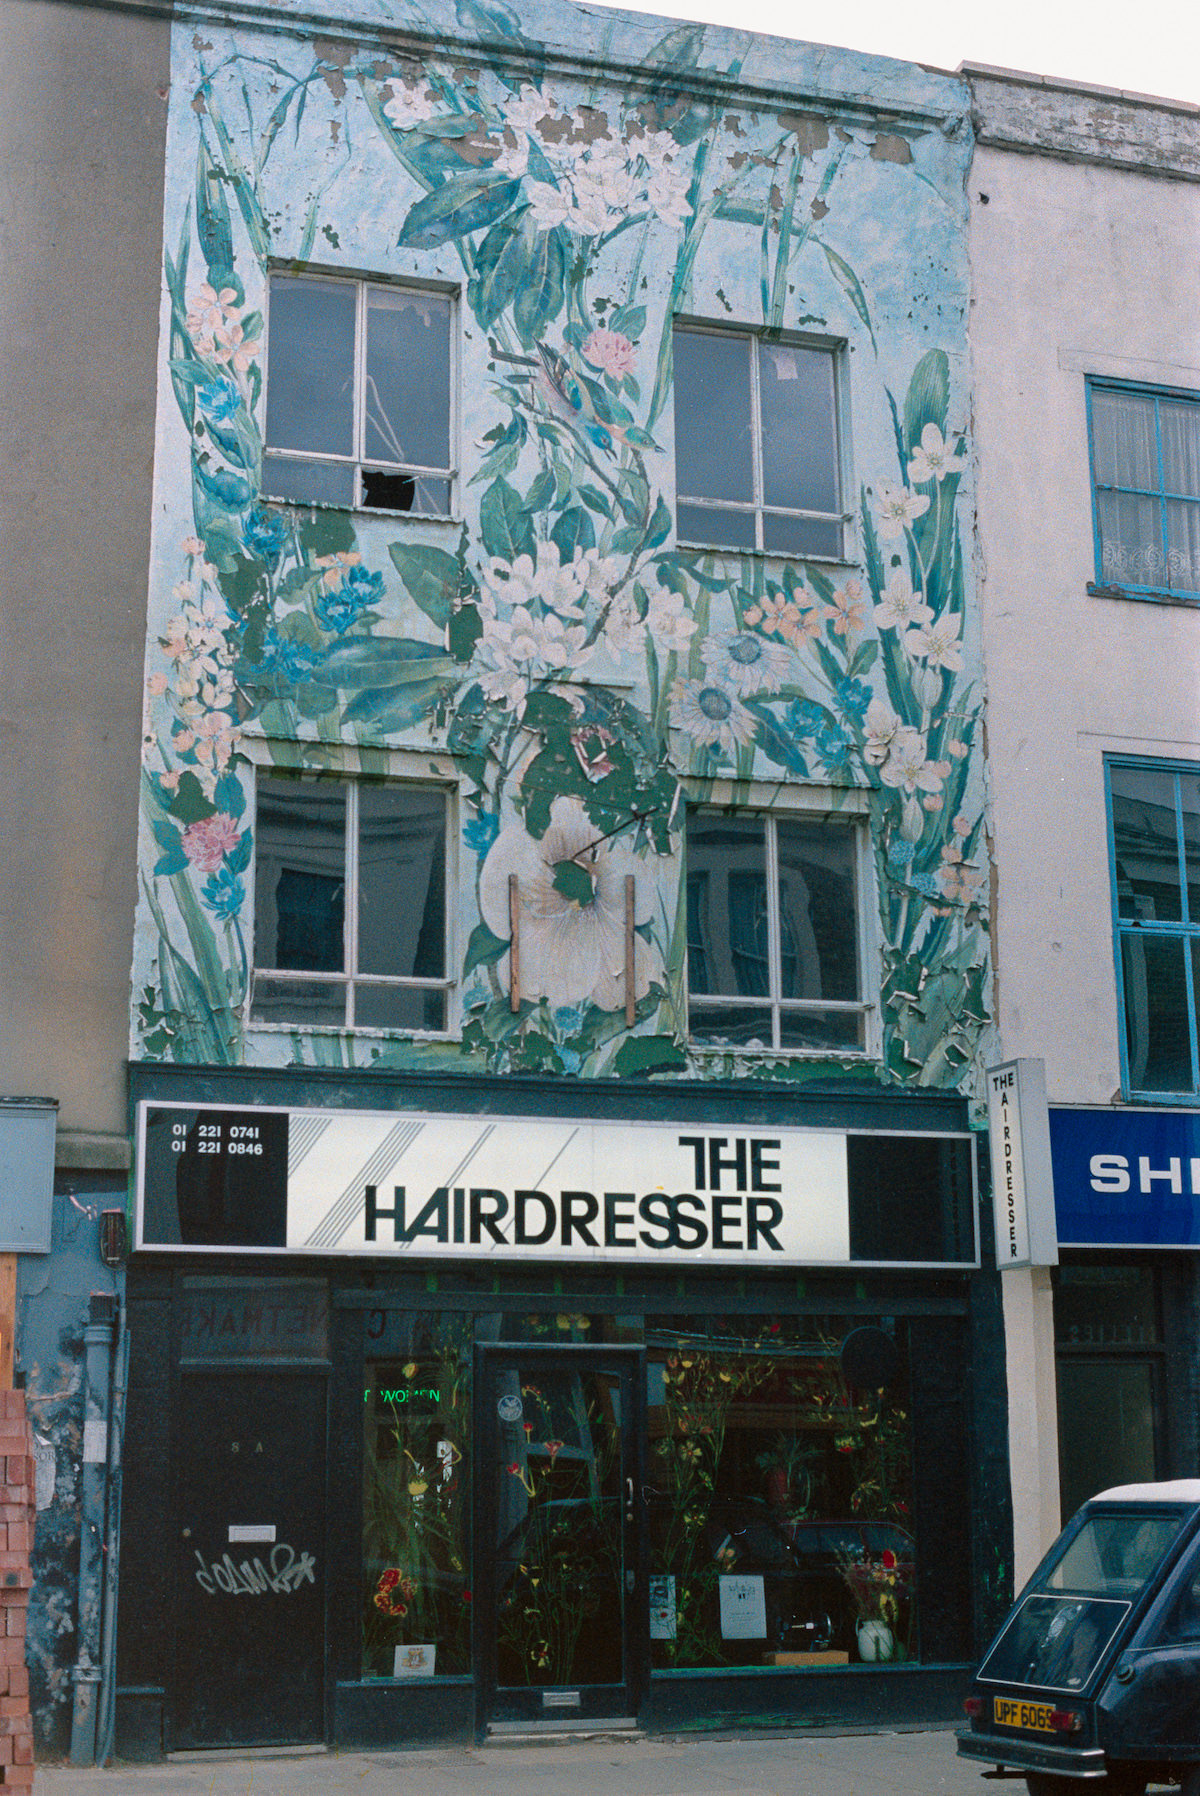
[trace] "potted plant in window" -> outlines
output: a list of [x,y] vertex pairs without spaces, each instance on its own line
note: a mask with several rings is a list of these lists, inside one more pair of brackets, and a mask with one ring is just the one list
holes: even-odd
[[899,1568],[896,1553],[886,1548],[875,1560],[863,1551],[861,1557],[847,1551],[837,1554],[838,1567],[855,1609],[857,1642],[860,1659],[866,1662],[889,1661],[904,1655],[895,1637],[900,1610]]

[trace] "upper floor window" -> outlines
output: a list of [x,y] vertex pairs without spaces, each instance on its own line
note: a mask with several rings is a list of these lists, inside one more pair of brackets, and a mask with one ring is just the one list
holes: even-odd
[[738,332],[678,326],[673,337],[677,509],[677,536],[681,542],[784,555],[840,558],[844,547],[835,355],[831,350]]
[[447,795],[441,788],[260,773],[257,782],[253,1020],[292,1026],[444,1031],[449,988],[446,920]]
[[1200,596],[1200,397],[1093,382],[1089,385],[1097,582],[1149,594]]
[[270,278],[267,330],[266,423],[262,484],[265,495],[294,502],[373,508],[447,516],[452,505],[451,408],[451,302],[446,296],[355,280],[277,274]]
[[1200,769],[1114,760],[1108,764],[1112,870],[1125,1090],[1138,1096],[1200,1094],[1197,1028],[1197,992],[1200,988]]
[[689,1031],[694,1042],[800,1050],[865,1051],[869,1007],[864,999],[860,910],[860,833],[852,823],[819,817],[736,815],[698,810],[689,815],[687,827],[687,887]]

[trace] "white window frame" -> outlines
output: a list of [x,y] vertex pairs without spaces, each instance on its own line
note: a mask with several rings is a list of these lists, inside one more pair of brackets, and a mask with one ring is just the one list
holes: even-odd
[[[879,1006],[867,971],[874,962],[873,912],[869,902],[871,868],[867,819],[855,804],[833,809],[808,805],[765,807],[752,800],[744,806],[699,800],[688,803],[683,874],[685,917],[687,913],[687,825],[692,818],[725,816],[740,821],[757,821],[764,825],[768,943],[768,994],[762,997],[692,992],[686,951],[684,980],[689,1019],[693,1003],[714,1009],[759,1008],[769,1023],[770,1039],[761,1051],[739,1042],[724,1044],[700,1038],[691,1040],[696,1053],[759,1053],[763,1050],[787,1058],[877,1059]],[[834,824],[852,833],[855,888],[855,955],[860,996],[858,1000],[786,999],[782,997],[782,934],[778,902],[779,868],[776,824],[790,821]],[[798,1046],[780,1044],[781,1020],[784,1013],[803,1014],[834,1012],[862,1017],[860,1045]],[[687,917],[686,943],[692,919]]]
[[[317,462],[334,467],[353,469],[353,491],[351,509],[386,516],[456,521],[458,516],[458,469],[456,448],[459,443],[459,345],[457,293],[444,288],[281,266],[269,270],[264,307],[265,329],[264,382],[263,390],[264,474],[261,496],[275,503],[329,505],[329,501],[300,501],[268,492],[264,467],[268,456],[301,464]],[[266,439],[267,402],[270,390],[271,325],[270,320],[271,283],[276,279],[296,279],[355,288],[354,438],[352,455],[274,447]],[[441,468],[371,459],[365,455],[366,411],[367,302],[372,289],[444,301],[448,309],[448,435],[449,465]],[[413,477],[418,483],[422,476],[449,482],[447,512],[405,511],[363,504],[363,469]]]
[[[253,922],[251,926],[250,959],[251,971],[246,1004],[247,1027],[282,1032],[344,1033],[350,1031],[384,1037],[399,1035],[447,1039],[453,1032],[452,1006],[458,983],[449,971],[455,964],[452,922],[455,867],[452,848],[457,839],[456,786],[439,780],[393,779],[386,783],[442,794],[445,805],[443,852],[444,879],[443,954],[447,974],[442,978],[358,973],[359,899],[359,795],[364,779],[351,772],[328,773],[261,762],[256,765],[254,790],[255,850],[251,871],[252,917],[257,913],[258,843],[258,782],[262,777],[296,779],[301,782],[335,784],[346,790],[345,833],[345,896],[343,914],[343,970],[333,973],[257,966]],[[445,1025],[441,1030],[390,1028],[358,1024],[354,1015],[357,985],[409,991],[438,991],[444,995]],[[343,1021],[286,1021],[254,1017],[253,1010],[259,979],[268,985],[301,983],[346,989],[346,1007]]]
[[[751,435],[753,498],[750,502],[723,500],[676,490],[675,506],[700,506],[713,511],[726,511],[742,517],[753,515],[756,539],[752,550],[698,540],[679,533],[679,544],[727,554],[749,553],[766,554],[782,559],[842,564],[849,559],[849,535],[855,516],[844,504],[849,488],[847,458],[848,433],[844,387],[844,344],[721,324],[703,320],[675,319],[672,336],[683,334],[745,339],[751,342]],[[842,509],[829,512],[768,505],[764,495],[760,360],[763,344],[827,356],[832,366],[833,398],[831,419],[834,436],[834,459],[839,499],[843,501]],[[764,518],[768,516],[835,524],[840,528],[840,548],[836,554],[766,549],[764,545]]]

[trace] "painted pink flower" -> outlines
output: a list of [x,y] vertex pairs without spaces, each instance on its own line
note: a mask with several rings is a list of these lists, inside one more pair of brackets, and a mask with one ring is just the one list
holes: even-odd
[[241,837],[233,817],[224,813],[218,813],[211,817],[191,824],[182,833],[181,844],[186,858],[202,872],[213,873],[217,871],[223,859],[235,849]]
[[621,333],[598,327],[592,331],[582,344],[582,352],[587,361],[599,368],[615,380],[621,380],[624,376],[633,372],[635,361],[635,353],[633,343]]

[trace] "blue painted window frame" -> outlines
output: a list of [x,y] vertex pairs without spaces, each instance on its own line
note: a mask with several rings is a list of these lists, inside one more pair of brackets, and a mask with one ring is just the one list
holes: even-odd
[[[1200,605],[1200,585],[1194,588],[1108,579],[1104,572],[1100,506],[1100,492],[1124,493],[1152,499],[1157,504],[1163,565],[1169,575],[1169,556],[1166,537],[1165,504],[1167,500],[1200,501],[1200,493],[1177,493],[1167,490],[1164,479],[1160,406],[1163,401],[1195,406],[1200,430],[1200,393],[1190,389],[1160,386],[1090,375],[1086,379],[1089,470],[1093,522],[1095,585],[1088,590],[1102,594],[1117,593],[1152,602]],[[1097,481],[1093,397],[1098,392],[1114,392],[1147,400],[1154,408],[1158,485],[1152,489],[1125,487]]]
[[[1181,777],[1200,776],[1200,764],[1142,757],[1111,755],[1104,760],[1106,818],[1122,1094],[1127,1100],[1176,1104],[1200,1103],[1200,1028],[1197,1014],[1200,983],[1200,916],[1190,916],[1186,847],[1183,829]],[[1113,807],[1113,771],[1119,769],[1173,776],[1177,864],[1180,892],[1180,921],[1121,918]],[[1169,1089],[1134,1084],[1130,1065],[1125,966],[1126,941],[1181,941],[1193,945],[1192,953],[1184,952],[1183,961],[1191,1069],[1191,1087]]]

